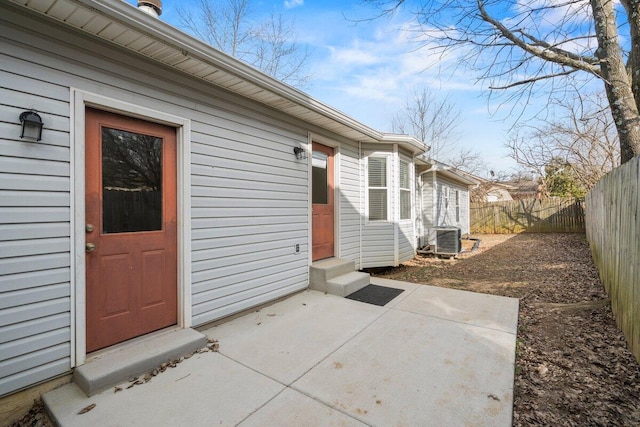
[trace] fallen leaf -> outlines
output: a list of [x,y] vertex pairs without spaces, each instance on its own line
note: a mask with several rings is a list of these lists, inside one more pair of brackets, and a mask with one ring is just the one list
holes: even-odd
[[96,404],[90,404],[78,412],[78,415],[84,414],[90,411],[96,407]]

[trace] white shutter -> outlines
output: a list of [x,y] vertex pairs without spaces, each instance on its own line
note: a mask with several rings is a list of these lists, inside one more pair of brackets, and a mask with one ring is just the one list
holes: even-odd
[[402,220],[411,219],[411,196],[410,181],[409,170],[410,170],[408,162],[400,160],[399,174],[400,206],[400,219]]
[[386,221],[388,209],[387,202],[387,157],[368,157],[368,176],[367,180],[368,184],[368,216],[370,221]]

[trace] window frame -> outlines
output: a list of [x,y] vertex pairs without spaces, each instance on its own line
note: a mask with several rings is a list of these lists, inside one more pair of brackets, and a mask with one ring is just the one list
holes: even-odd
[[[392,206],[391,199],[392,187],[391,185],[392,153],[386,152],[365,152],[365,169],[364,173],[365,187],[365,215],[367,224],[387,224],[393,222],[392,215]],[[384,187],[369,186],[369,158],[380,158],[385,159],[385,164],[386,186]],[[385,219],[370,219],[370,208],[369,204],[370,200],[370,190],[385,190],[386,194],[386,208]]]
[[[411,221],[413,218],[413,212],[412,181],[412,162],[407,158],[403,156],[399,156],[398,163],[398,221]],[[408,195],[409,206],[407,212],[409,217],[403,218],[402,213],[402,196],[403,192]],[[407,166],[407,187],[402,187],[401,177],[402,163],[405,163]]]

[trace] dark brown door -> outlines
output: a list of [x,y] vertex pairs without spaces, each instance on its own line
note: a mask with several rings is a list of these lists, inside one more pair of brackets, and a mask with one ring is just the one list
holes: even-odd
[[313,261],[335,256],[334,255],[334,161],[333,149],[314,142],[312,146],[312,258]]
[[176,132],[174,128],[91,109],[86,109],[85,153],[86,193],[86,346],[88,352],[109,346],[177,323],[177,242],[176,175]]

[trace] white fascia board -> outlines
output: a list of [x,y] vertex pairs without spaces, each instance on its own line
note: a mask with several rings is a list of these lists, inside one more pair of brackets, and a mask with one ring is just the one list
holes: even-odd
[[417,158],[417,163],[420,164],[430,166],[430,168],[420,173],[420,175],[430,172],[434,172],[434,171],[461,183],[465,185],[478,185],[482,182],[472,175],[441,162],[429,158],[423,155]]
[[[304,92],[263,73],[255,68],[177,29],[158,18],[153,17],[139,10],[134,6],[122,0],[74,0],[74,3],[86,11],[103,17],[118,23],[129,29],[136,31],[150,38],[180,51],[188,58],[198,61],[215,70],[220,70],[238,78],[258,88],[283,98],[293,103],[342,125],[360,134],[358,138],[364,142],[382,142],[384,134],[313,98]],[[33,10],[38,13],[48,15],[21,1],[12,0],[14,3]],[[277,105],[265,104],[279,110]],[[250,96],[239,94],[251,100]],[[112,43],[110,39],[103,39]],[[233,88],[226,88],[232,92]]]
[[415,155],[421,154],[427,151],[429,148],[427,145],[416,138],[412,136],[408,135],[399,134],[383,133],[379,142],[382,143],[397,144],[408,150]]

